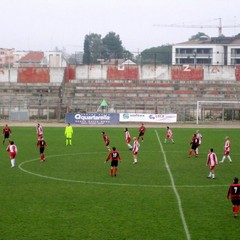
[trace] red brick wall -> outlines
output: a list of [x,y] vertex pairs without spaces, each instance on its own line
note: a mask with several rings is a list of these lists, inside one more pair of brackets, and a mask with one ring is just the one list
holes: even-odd
[[50,79],[49,68],[41,68],[27,67],[25,68],[19,68],[18,71],[18,78],[17,82],[20,83],[49,83],[50,81]]
[[113,65],[109,65],[107,71],[107,79],[110,80],[137,80],[139,79],[138,66],[133,65],[124,65],[120,67],[120,66]]
[[235,72],[235,76],[237,81],[240,81],[240,65],[236,65]]
[[172,80],[193,80],[191,81],[198,80],[203,80],[204,77],[203,68],[198,66],[195,68],[194,66],[190,66],[186,65],[187,66],[172,66],[171,75],[172,73]]
[[74,66],[67,66],[65,69],[65,82],[70,82],[68,81],[72,80],[76,79],[76,67]]

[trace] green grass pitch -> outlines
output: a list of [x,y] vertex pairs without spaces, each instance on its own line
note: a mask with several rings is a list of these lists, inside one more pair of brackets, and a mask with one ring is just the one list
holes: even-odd
[[[44,136],[49,148],[45,151],[46,163],[40,163],[38,150],[36,146],[36,133],[34,127],[12,127],[13,133],[11,137],[15,142],[18,148],[18,155],[16,159],[16,168],[10,169],[9,153],[5,151],[8,144],[2,145],[0,155],[0,240],[134,240],[179,240],[185,239],[200,240],[212,239],[220,240],[237,239],[239,235],[240,218],[234,219],[232,214],[231,203],[226,198],[228,188],[235,176],[240,177],[240,165],[239,148],[240,129],[201,129],[203,139],[198,158],[188,158],[189,145],[192,135],[198,129],[173,128],[175,144],[168,142],[164,145],[165,127],[153,128],[148,128],[140,148],[138,157],[139,163],[134,166],[131,153],[128,149],[125,142],[124,127],[115,128],[93,127],[78,127],[74,126],[73,146],[65,146],[64,127],[44,127]],[[223,148],[225,136],[229,136],[231,141],[231,155],[233,163],[226,161],[215,168],[216,180],[207,179],[209,168],[205,166],[207,154],[210,147],[217,153],[218,160],[222,159]],[[116,177],[109,177],[110,162],[104,163],[108,153],[101,135],[101,131],[106,131],[111,141],[111,146],[115,146],[119,150],[123,161],[119,165],[119,171]],[[137,135],[138,129],[133,127],[129,129],[132,137]]]

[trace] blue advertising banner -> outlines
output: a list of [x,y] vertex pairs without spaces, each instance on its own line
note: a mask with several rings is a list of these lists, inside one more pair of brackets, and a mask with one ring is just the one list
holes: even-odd
[[115,125],[119,124],[119,114],[115,113],[67,113],[66,116],[65,122],[67,123],[74,124],[93,125]]

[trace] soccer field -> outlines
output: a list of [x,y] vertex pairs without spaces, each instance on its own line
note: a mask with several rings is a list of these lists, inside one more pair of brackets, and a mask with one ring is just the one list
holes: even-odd
[[[199,240],[213,239],[220,240],[237,239],[239,235],[240,216],[236,220],[233,216],[230,202],[226,198],[228,188],[235,176],[240,177],[239,146],[240,129],[200,129],[203,136],[198,158],[192,157],[188,158],[191,138],[196,129],[179,128],[173,129],[175,144],[170,142],[164,143],[165,133],[165,128],[148,128],[138,154],[138,164],[132,164],[133,158],[125,143],[124,128],[103,128],[78,127],[74,127],[73,146],[65,146],[64,127],[44,127],[44,136],[49,148],[45,150],[46,160],[44,164],[39,162],[39,151],[36,147],[37,138],[35,127],[12,127],[13,134],[11,136],[18,148],[15,168],[10,168],[9,153],[5,150],[8,144],[2,145],[0,168],[1,194],[0,203],[0,240],[101,240],[170,240],[186,239]],[[230,136],[232,164],[226,160],[215,168],[216,180],[208,179],[209,169],[206,165],[206,159],[209,148],[213,148],[218,157],[218,161],[222,159],[223,149],[226,136]],[[110,161],[105,164],[108,153],[101,135],[102,130],[109,135],[111,147],[115,146],[119,151],[123,161],[119,165],[119,170],[116,177],[109,177]],[[138,127],[129,129],[132,137],[138,135]]]

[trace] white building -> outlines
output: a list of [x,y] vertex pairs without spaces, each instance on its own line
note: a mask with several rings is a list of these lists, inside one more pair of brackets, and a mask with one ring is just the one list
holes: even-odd
[[58,67],[66,67],[67,63],[62,53],[63,52],[55,51],[40,52],[38,51],[15,51],[13,52],[14,58],[14,62],[13,66],[16,67],[28,67],[32,66],[45,67],[53,67],[51,68]]
[[64,57],[62,52],[58,51],[54,52],[55,51],[52,51],[48,52],[44,52],[44,56],[47,63],[48,63],[48,67],[66,67],[67,65],[66,59]]
[[225,36],[209,38],[204,36],[197,40],[191,40],[186,42],[173,45],[172,50],[172,64],[175,65],[190,64],[197,65],[195,64],[202,65],[233,65],[240,64],[240,33],[234,37],[223,37]]

